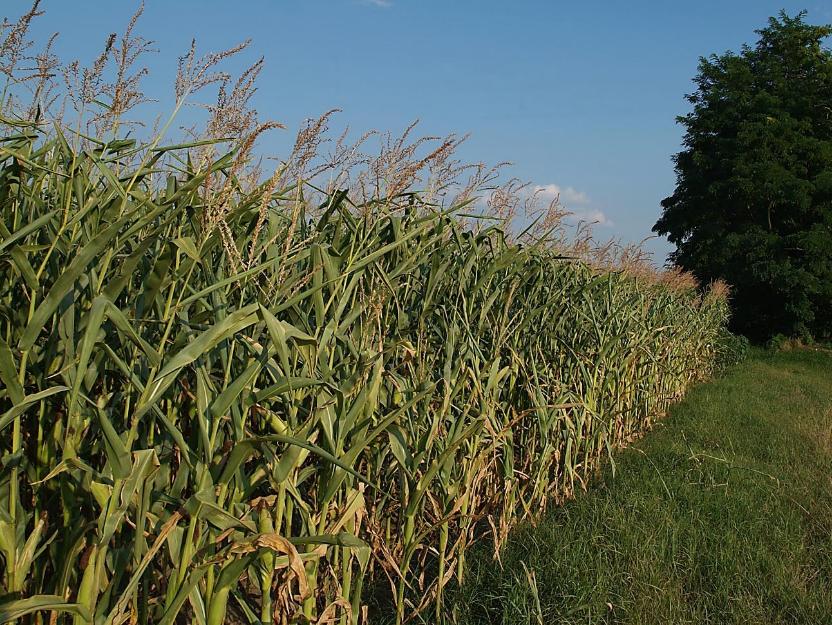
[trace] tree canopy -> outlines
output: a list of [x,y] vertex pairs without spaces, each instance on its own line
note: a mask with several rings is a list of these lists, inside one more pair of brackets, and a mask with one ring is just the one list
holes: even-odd
[[826,338],[832,335],[832,52],[824,45],[832,31],[830,25],[807,25],[804,12],[792,17],[782,12],[759,31],[756,46],[744,46],[739,53],[729,52],[700,59],[695,92],[687,96],[693,110],[677,119],[686,128],[682,149],[674,158],[677,181],[674,193],[662,201],[663,214],[652,229],[676,246],[670,260],[705,281],[721,278],[733,285],[734,328],[758,340],[777,334]]

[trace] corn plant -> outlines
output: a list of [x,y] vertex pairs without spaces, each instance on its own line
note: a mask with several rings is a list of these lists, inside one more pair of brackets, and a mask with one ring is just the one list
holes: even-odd
[[346,190],[318,195],[303,178],[277,188],[273,180],[247,187],[240,182],[240,154],[230,152],[202,165],[190,155],[200,146],[143,144],[127,139],[73,141],[58,127],[47,132],[32,123],[7,121],[9,130],[0,142],[0,556],[0,621],[110,625],[125,623],[366,623],[368,597],[389,588],[397,623],[420,617],[436,623],[454,616],[442,599],[445,586],[463,581],[466,548],[488,537],[498,546],[512,526],[575,492],[609,451],[644,432],[693,383],[709,376],[728,311],[724,296],[613,270],[599,270],[541,242],[518,246],[498,227],[467,228],[457,215],[462,205],[440,210],[411,189],[355,205]]

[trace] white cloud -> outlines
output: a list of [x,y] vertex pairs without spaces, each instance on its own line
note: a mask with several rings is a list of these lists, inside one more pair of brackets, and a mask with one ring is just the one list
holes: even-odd
[[377,7],[384,8],[388,8],[392,6],[392,0],[363,0],[363,4],[370,5]]
[[614,227],[614,222],[601,210],[591,206],[592,202],[586,192],[578,190],[570,186],[563,187],[553,183],[543,185],[536,185],[530,188],[529,193],[537,196],[538,203],[545,206],[557,198],[561,206],[571,213],[564,218],[569,223],[589,222],[602,227]]
[[[574,226],[582,222],[605,228],[615,228],[615,222],[607,216],[604,211],[594,206],[592,200],[586,192],[578,190],[573,187],[550,183],[542,185],[530,185],[523,188],[517,199],[521,201],[530,200],[534,197],[534,205],[538,208],[546,208],[557,199],[559,207],[568,213],[563,217],[564,223]],[[482,212],[487,214],[489,210],[489,203],[492,198],[492,194],[483,194],[478,197],[476,201],[469,209],[472,213]]]
[[531,190],[532,194],[537,194],[541,201],[552,201],[558,196],[561,204],[568,209],[571,206],[584,206],[590,203],[589,198],[585,192],[577,190],[570,186],[565,187],[555,184],[549,184],[545,185],[536,185]]
[[591,210],[571,211],[569,215],[565,217],[566,220],[577,224],[579,222],[592,223],[604,227],[614,227],[615,223],[610,219],[606,215],[603,211],[596,209],[589,209]]

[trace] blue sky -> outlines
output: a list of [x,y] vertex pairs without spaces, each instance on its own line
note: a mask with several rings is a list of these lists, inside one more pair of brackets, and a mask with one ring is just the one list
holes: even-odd
[[[684,94],[690,90],[699,57],[756,41],[754,31],[782,8],[792,13],[806,8],[809,22],[832,22],[832,3],[810,0],[799,2],[759,0],[640,1],[622,2],[440,0],[148,0],[139,31],[161,50],[150,60],[151,74],[145,81],[146,91],[164,102],[171,98],[177,56],[186,50],[194,36],[201,51],[225,48],[250,37],[254,43],[236,67],[265,55],[266,62],[255,103],[261,115],[288,125],[266,141],[265,150],[284,154],[300,122],[332,108],[342,108],[335,125],[361,131],[375,129],[399,132],[418,117],[423,134],[472,133],[459,154],[467,161],[512,162],[511,174],[540,186],[557,185],[566,208],[602,219],[596,234],[636,242],[648,236],[659,212],[659,201],[671,192],[675,181],[670,156],[679,149],[682,133],[674,118],[687,110]],[[35,33],[61,32],[57,47],[60,57],[89,63],[98,55],[107,33],[122,30],[137,4],[129,1],[44,0],[46,15],[38,20]],[[664,240],[651,240],[646,245],[660,263],[670,248]],[[14,18],[28,4],[15,0]]]

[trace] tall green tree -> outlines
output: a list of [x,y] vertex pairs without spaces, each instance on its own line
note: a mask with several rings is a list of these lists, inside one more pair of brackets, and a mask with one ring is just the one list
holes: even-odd
[[729,52],[700,59],[695,92],[687,96],[693,110],[677,120],[686,128],[682,151],[674,156],[677,184],[674,193],[662,201],[663,212],[653,229],[677,246],[670,260],[706,281],[721,278],[733,285],[734,328],[758,340],[779,333],[823,338],[832,336],[832,53],[826,46],[832,27],[806,24],[804,12],[792,17],[782,12],[759,31],[756,46],[744,46],[739,53]]

